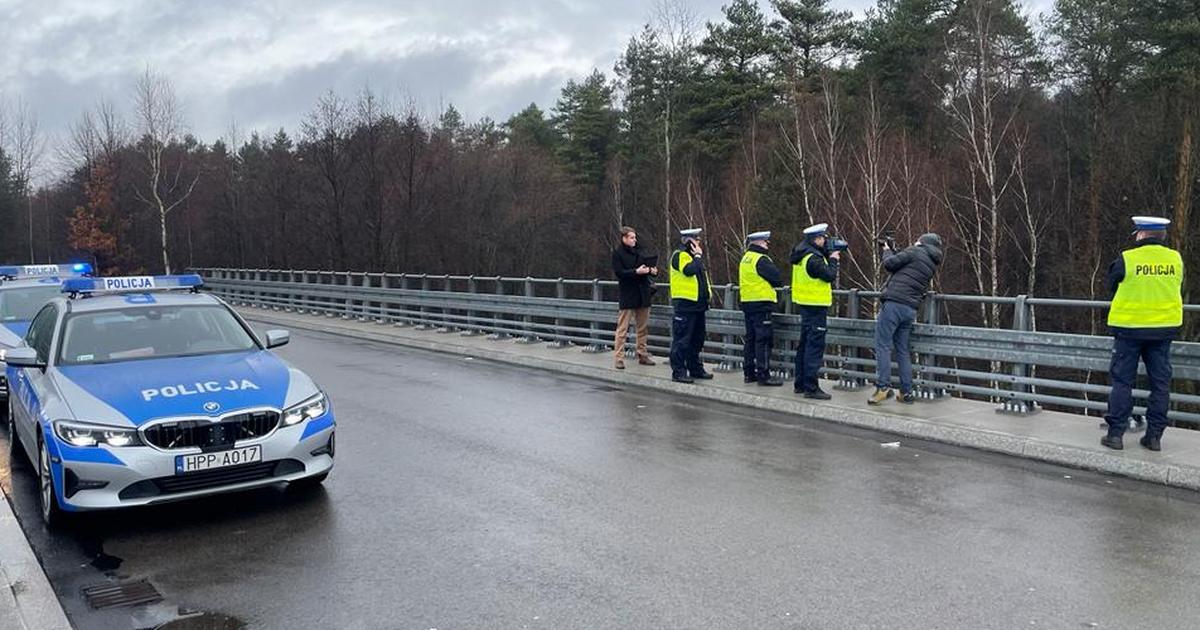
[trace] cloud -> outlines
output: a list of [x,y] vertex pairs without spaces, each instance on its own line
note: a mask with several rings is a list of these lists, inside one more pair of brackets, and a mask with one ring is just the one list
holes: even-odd
[[[0,89],[23,96],[38,110],[45,128],[63,135],[70,122],[102,96],[124,107],[138,75],[148,65],[172,79],[194,132],[204,139],[218,138],[235,119],[241,128],[271,131],[281,126],[292,132],[322,92],[332,89],[348,97],[367,85],[397,104],[414,102],[431,116],[450,101],[470,119],[487,115],[502,120],[532,101],[549,110],[566,80],[583,76],[594,68],[609,71],[631,35],[648,19],[651,3],[641,0],[345,0],[335,3],[312,0],[206,0],[202,2],[162,2],[153,0],[0,0],[0,59]],[[691,5],[700,22],[719,19],[722,0],[692,0]],[[870,0],[835,0],[836,5],[861,11]]]

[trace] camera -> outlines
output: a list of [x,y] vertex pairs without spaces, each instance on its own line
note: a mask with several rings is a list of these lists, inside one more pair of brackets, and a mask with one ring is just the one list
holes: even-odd
[[890,231],[886,231],[875,238],[876,242],[879,246],[888,248],[894,250],[896,249],[895,238],[894,233]]
[[844,239],[832,236],[827,236],[825,248],[830,253],[845,251],[849,249],[850,245],[848,241]]

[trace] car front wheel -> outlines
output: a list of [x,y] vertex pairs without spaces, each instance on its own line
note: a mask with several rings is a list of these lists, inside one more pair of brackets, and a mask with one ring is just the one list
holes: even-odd
[[48,527],[54,527],[62,523],[63,514],[57,500],[52,477],[50,456],[46,445],[43,441],[39,449],[39,464],[38,468],[39,486],[39,495],[42,518]]

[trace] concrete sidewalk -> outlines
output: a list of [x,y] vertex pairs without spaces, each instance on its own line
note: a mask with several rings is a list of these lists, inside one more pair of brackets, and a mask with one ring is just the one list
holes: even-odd
[[0,628],[16,630],[70,630],[71,626],[42,568],[34,554],[5,496],[0,491],[0,592]]
[[625,371],[614,370],[611,352],[590,355],[577,348],[555,348],[546,343],[524,344],[509,340],[502,341],[353,320],[242,307],[245,317],[272,326],[320,331],[432,351],[475,357],[645,388],[654,389],[758,409],[776,411],[899,435],[1001,453],[1075,468],[1088,469],[1181,488],[1200,490],[1200,432],[1170,429],[1164,437],[1164,451],[1154,454],[1138,446],[1136,434],[1128,434],[1126,451],[1114,452],[1098,444],[1102,433],[1097,418],[1045,410],[1030,416],[1000,415],[993,404],[956,398],[905,405],[892,401],[878,407],[867,406],[868,389],[857,392],[832,391],[833,400],[824,402],[806,400],[794,394],[788,384],[780,388],[766,388],[743,383],[741,373],[717,374],[715,379],[690,385],[673,382],[664,358],[658,366],[640,366],[629,360]]

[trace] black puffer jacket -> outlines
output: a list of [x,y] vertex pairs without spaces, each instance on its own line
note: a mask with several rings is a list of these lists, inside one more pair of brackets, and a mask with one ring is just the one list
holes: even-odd
[[885,270],[891,274],[882,292],[882,300],[895,302],[909,306],[915,309],[919,306],[930,285],[931,281],[943,259],[943,252],[939,245],[928,242],[922,236],[922,242],[897,253],[890,250],[884,250],[882,263]]

